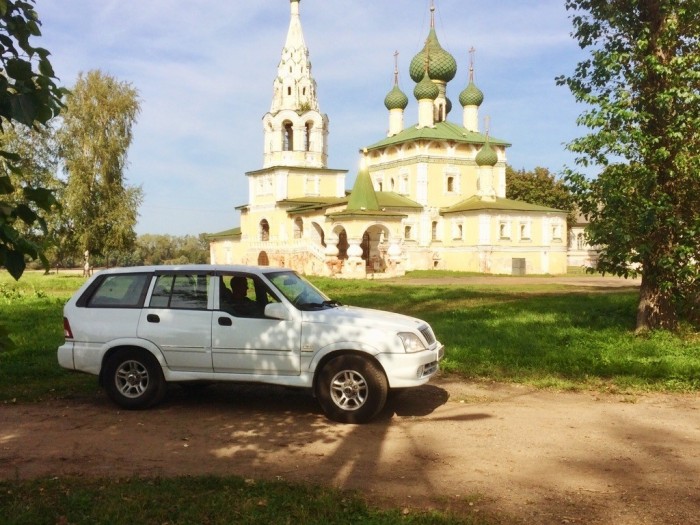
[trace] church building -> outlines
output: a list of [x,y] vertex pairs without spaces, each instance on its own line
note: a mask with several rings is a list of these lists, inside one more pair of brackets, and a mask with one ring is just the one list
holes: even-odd
[[241,227],[209,235],[212,264],[254,264],[290,267],[304,274],[351,278],[400,276],[411,270],[436,269],[501,274],[564,274],[567,270],[566,212],[506,198],[506,149],[510,144],[479,129],[479,109],[485,97],[473,82],[473,64],[458,96],[461,112],[458,123],[447,120],[452,108],[447,86],[456,77],[457,65],[453,56],[439,45],[432,6],[430,29],[423,48],[412,58],[409,71],[417,104],[417,123],[404,125],[409,98],[399,87],[397,66],[394,72],[394,84],[383,102],[388,112],[388,136],[360,149],[361,166],[351,191],[345,189],[346,170],[327,167],[329,120],[320,110],[300,18],[300,0],[290,0],[291,20],[274,83],[271,110],[263,117],[263,167],[248,173],[248,203],[238,207]]

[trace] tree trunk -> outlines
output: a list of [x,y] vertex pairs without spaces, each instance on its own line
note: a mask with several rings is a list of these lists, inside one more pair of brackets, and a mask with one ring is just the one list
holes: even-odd
[[640,289],[640,297],[637,309],[636,333],[657,329],[674,330],[678,327],[677,313],[670,294],[661,290],[656,280],[647,276],[647,274],[643,274]]

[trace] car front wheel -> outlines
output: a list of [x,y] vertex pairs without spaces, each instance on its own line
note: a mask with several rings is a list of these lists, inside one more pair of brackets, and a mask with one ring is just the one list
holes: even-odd
[[107,394],[115,403],[124,408],[131,409],[141,409],[146,408],[160,401],[166,392],[166,384],[159,363],[151,354],[143,350],[127,349],[118,352],[109,358],[106,364],[104,374],[104,383]]
[[319,375],[316,386],[316,395],[323,410],[330,419],[343,423],[363,423],[369,421],[379,413],[384,406],[387,398],[388,385],[385,375],[377,365],[365,358],[355,355],[344,355],[333,359],[324,366]]

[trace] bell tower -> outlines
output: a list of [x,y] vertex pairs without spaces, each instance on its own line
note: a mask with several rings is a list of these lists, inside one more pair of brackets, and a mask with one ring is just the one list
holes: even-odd
[[320,112],[316,90],[316,83],[311,73],[311,65],[301,25],[300,10],[300,0],[290,0],[291,16],[286,40],[273,85],[273,97],[270,111],[263,117],[264,135],[264,168],[280,166],[314,168],[327,168],[327,158],[328,117]]

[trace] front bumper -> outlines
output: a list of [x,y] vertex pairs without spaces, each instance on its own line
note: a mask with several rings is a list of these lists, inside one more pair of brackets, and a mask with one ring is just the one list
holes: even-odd
[[444,346],[438,343],[435,348],[410,354],[403,353],[401,354],[380,354],[375,356],[384,369],[389,383],[390,388],[403,388],[419,386],[428,382],[430,378],[439,370],[439,362],[444,356]]

